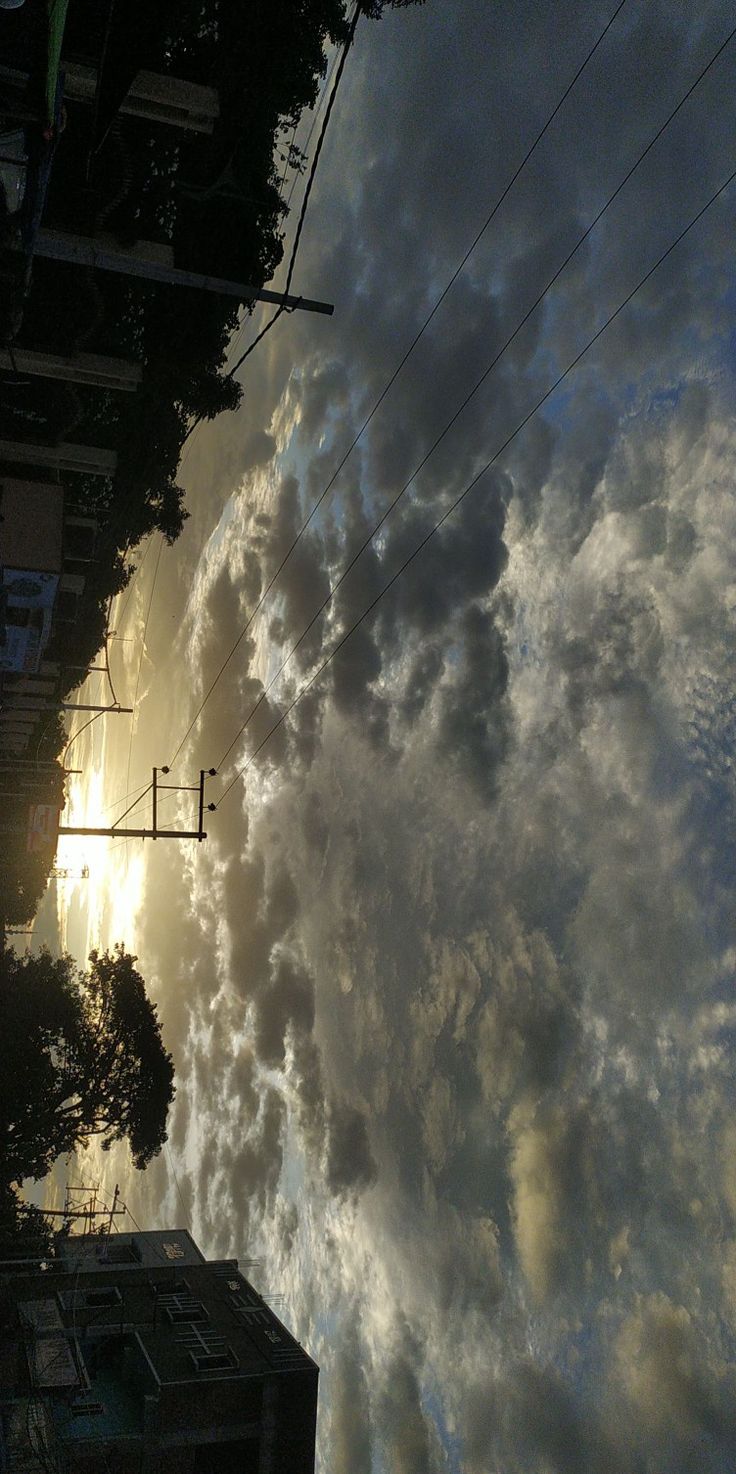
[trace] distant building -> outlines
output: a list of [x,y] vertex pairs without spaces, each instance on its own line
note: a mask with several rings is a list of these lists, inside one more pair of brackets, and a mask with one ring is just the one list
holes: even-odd
[[2,1328],[0,1343],[0,1470],[108,1471],[112,1474],[314,1474],[318,1368],[231,1260],[207,1262],[185,1229],[127,1234],[71,1236],[46,1270],[6,1261],[0,1269]]
[[0,668],[12,674],[36,673],[39,669],[42,655],[51,637],[53,614],[63,568],[64,491],[60,485],[4,478],[0,484],[0,560],[5,636],[0,652]]

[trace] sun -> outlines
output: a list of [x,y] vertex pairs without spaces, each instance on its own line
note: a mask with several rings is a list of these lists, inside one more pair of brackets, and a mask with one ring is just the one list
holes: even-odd
[[[57,866],[72,873],[58,889],[58,916],[61,946],[84,961],[92,949],[104,949],[123,939],[128,947],[134,947],[137,922],[142,910],[145,865],[142,842],[112,838],[66,836],[61,834],[57,851]],[[82,772],[69,774],[62,824],[93,825],[111,822],[116,811],[110,810],[110,793],[119,790],[121,775],[109,771],[109,753],[103,720],[81,735],[74,749],[73,762]]]

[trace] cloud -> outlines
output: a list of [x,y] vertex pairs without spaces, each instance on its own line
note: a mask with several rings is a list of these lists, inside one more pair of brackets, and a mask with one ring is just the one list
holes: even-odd
[[329,1118],[329,1137],[327,1155],[327,1182],[331,1192],[340,1194],[346,1190],[362,1191],[376,1179],[377,1168],[371,1152],[365,1118],[358,1109],[348,1104],[332,1102]]
[[330,1427],[331,1456],[335,1468],[353,1471],[353,1474],[372,1474],[372,1437],[369,1383],[363,1363],[365,1349],[360,1336],[358,1318],[346,1318],[341,1334],[336,1361],[337,1367],[332,1396]]
[[614,1373],[626,1397],[628,1418],[634,1420],[634,1439],[652,1445],[667,1467],[679,1470],[725,1467],[721,1461],[728,1458],[736,1433],[733,1408],[734,1370],[709,1347],[687,1311],[659,1292],[639,1299],[638,1303],[620,1326],[614,1347]]
[[440,1459],[430,1423],[425,1416],[422,1406],[420,1379],[422,1366],[421,1348],[405,1322],[398,1326],[378,1394],[381,1440],[388,1469],[394,1474],[427,1474],[442,1467],[444,1460]]
[[[203,1247],[262,1256],[264,1278],[286,1286],[301,1335],[322,1356],[323,1442],[334,1470],[604,1474],[604,1470],[726,1473],[733,1439],[731,1343],[736,1285],[730,1126],[733,833],[733,360],[725,335],[733,208],[727,199],[697,227],[407,568],[212,817],[207,845],[147,859],[148,914],[134,943],[157,996],[180,1079],[170,1144]],[[408,7],[361,31],[327,141],[299,254],[304,290],[337,302],[329,325],[294,313],[249,362],[243,411],[205,435],[200,491],[180,552],[187,599],[162,575],[166,630],[157,629],[137,751],[180,736],[261,593],[448,278],[606,18],[600,7],[495,9],[467,0],[456,10]],[[712,3],[690,27],[673,11],[624,9],[362,438],[206,706],[186,760],[217,761],[340,573],[608,193],[725,33],[723,5]],[[728,154],[729,52],[710,90],[699,93],[480,390],[345,581],[228,758],[234,772],[320,662],[711,190]],[[163,1168],[149,1199],[173,1200]]]
[[[512,1474],[518,1474],[530,1468],[541,1468],[548,1474],[600,1474],[611,1465],[605,1459],[621,1457],[621,1453],[608,1445],[594,1419],[583,1419],[573,1397],[554,1367],[537,1365],[528,1358],[515,1363],[495,1380],[477,1384],[468,1397],[466,1408],[468,1468],[475,1474],[499,1463]],[[630,1467],[625,1459],[615,1467],[622,1469]]]

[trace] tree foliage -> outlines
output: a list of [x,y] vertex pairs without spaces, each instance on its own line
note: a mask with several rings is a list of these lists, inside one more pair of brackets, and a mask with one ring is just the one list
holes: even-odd
[[8,1184],[0,1182],[0,1259],[51,1256],[54,1250],[55,1235],[51,1220],[36,1206],[23,1200]]
[[7,950],[0,961],[0,1181],[11,1184],[46,1175],[56,1158],[98,1135],[104,1150],[127,1137],[135,1166],[141,1170],[159,1152],[166,1138],[166,1117],[174,1092],[172,1059],[163,1046],[156,1007],[147,997],[144,981],[134,966],[136,959],[119,944],[113,953],[91,952],[89,970],[80,971],[70,956],[54,959],[48,951],[21,959]]

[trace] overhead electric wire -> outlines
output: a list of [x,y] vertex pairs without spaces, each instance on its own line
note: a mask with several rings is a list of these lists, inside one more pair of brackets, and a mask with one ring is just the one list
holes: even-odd
[[[341,53],[336,49],[332,62],[314,110],[309,131],[300,152],[306,156],[313,133],[323,107],[328,95],[334,71]],[[297,183],[301,175],[299,171],[295,169],[290,189],[285,202],[287,211]],[[245,317],[229,350],[230,354],[236,350],[245,332]],[[288,169],[289,160],[287,156],[279,190],[279,195],[283,203],[283,190]],[[290,150],[294,144],[298,125],[295,125],[289,146]]]
[[[302,232],[304,225],[309,200],[316,176],[317,168],[347,60],[361,14],[361,5],[357,2],[336,70],[334,84],[329,99],[308,176],[292,247],[283,295],[289,294]],[[260,340],[286,308],[281,303],[265,329],[240,357],[229,371],[227,377],[233,377]]]
[[192,1228],[192,1219],[181,1189],[171,1153],[168,1145],[168,1141],[164,1141],[164,1148],[179,1199],[181,1204],[187,1221],[186,1226],[191,1233]]
[[[105,709],[97,712],[82,724],[80,728],[70,736],[64,748],[60,758],[60,766],[63,768],[67,753],[70,747],[75,740],[100,717],[105,714]],[[106,710],[115,710],[115,707],[106,708]]]
[[148,537],[141,561],[133,571],[130,578],[127,586],[124,592],[125,596],[117,615],[116,623],[121,624],[132,593],[132,587],[134,579],[139,575],[143,567],[154,538],[154,533],[150,533]]
[[[63,768],[67,753],[72,744],[89,726],[108,711],[120,711],[120,703],[115,690],[109,668],[108,636],[106,631],[104,640],[106,660],[107,664],[103,671],[107,678],[113,700],[113,704],[109,707],[97,712],[86,721],[82,725],[77,731],[71,734],[64,748],[60,758],[60,764]],[[112,600],[108,600],[107,621],[109,621],[109,616]],[[48,725],[44,729],[41,741],[48,729]],[[37,749],[37,761],[38,759],[38,747]]]
[[[264,602],[314,518],[353,451],[378,410],[475,249],[586,68],[627,1],[620,0],[616,7],[556,104],[497,199],[482,225],[393,372],[289,547],[214,678],[169,764],[173,766],[215,688]],[[280,307],[262,333],[255,339],[248,352],[252,351],[282,311]],[[325,132],[324,126],[314,161],[315,165]],[[235,373],[245,359],[246,353],[236,364],[231,372]],[[357,24],[358,6],[353,24]],[[302,221],[306,202],[306,195],[302,211]]]
[[[322,149],[347,59],[361,13],[361,6],[357,3],[337,68],[334,84],[327,107],[308,176],[290,256],[283,296],[289,294],[306,213]],[[299,304],[299,299],[294,307],[288,308],[282,301],[273,315],[225,375],[226,380],[233,378],[242,365],[272,328],[284,312],[293,312]],[[205,416],[200,412],[193,420],[182,441],[182,450]]]
[[736,168],[714,192],[656,261],[539,399],[423,538],[413,551],[402,563],[359,617],[341,637],[335,646],[281,714],[225,788],[215,807],[219,808],[226,796],[249,768],[275,731],[281,726],[356,630],[373,611],[414,560],[530,421],[675,249],[736,179]]
[[110,812],[112,809],[125,802],[129,798],[137,796],[141,796],[150,790],[150,780],[149,780],[130,792],[125,794],[104,807],[102,811],[103,814]]
[[[340,56],[340,52],[336,50],[326,77],[324,86],[315,107],[308,133],[301,151],[306,156],[320,114],[328,96],[332,78]],[[289,193],[286,199],[286,204],[288,208],[297,183],[300,177],[300,173],[294,172]]]
[[[141,639],[141,646],[132,705],[134,709],[134,716],[137,703],[143,660],[145,652],[145,644],[159,569],[165,539],[162,534],[157,556],[152,583]],[[134,723],[131,719],[131,726],[127,759],[125,787],[127,791],[129,785],[134,735]],[[131,796],[126,793],[125,798]],[[124,798],[119,802],[125,802]]]
[[686,102],[736,34],[735,26],[671,111],[576,242],[570,251],[502,345],[401,488],[394,497],[370,532],[355,551],[305,628],[261,693],[245,720],[217,764],[220,768],[297,650],[303,642],[363,553],[373,541],[397,505],[490,374],[586,240]]

